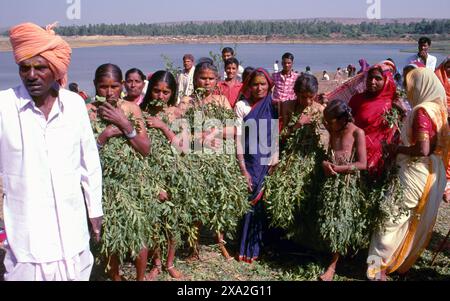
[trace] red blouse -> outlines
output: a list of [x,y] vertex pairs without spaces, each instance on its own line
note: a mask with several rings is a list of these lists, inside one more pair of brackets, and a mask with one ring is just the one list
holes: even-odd
[[436,125],[432,122],[432,120],[427,113],[425,109],[421,108],[419,110],[418,108],[416,115],[414,119],[413,127],[414,139],[413,143],[417,143],[417,138],[423,133],[427,134],[429,136],[429,140],[432,144],[436,141],[437,129]]

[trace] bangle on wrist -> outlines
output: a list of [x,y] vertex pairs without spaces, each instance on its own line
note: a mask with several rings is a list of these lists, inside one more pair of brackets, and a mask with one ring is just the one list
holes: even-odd
[[100,150],[103,148],[103,145],[98,142],[98,140],[96,140],[97,149]]
[[133,130],[129,133],[125,133],[125,136],[128,138],[126,139],[131,139],[137,136],[137,133],[134,127]]

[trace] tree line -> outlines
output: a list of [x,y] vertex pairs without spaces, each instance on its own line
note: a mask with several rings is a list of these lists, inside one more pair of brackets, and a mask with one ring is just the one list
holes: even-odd
[[450,19],[439,19],[437,20],[423,20],[419,22],[403,23],[396,22],[383,24],[375,22],[363,22],[359,24],[344,24],[333,21],[322,21],[316,20],[308,21],[232,21],[195,23],[191,22],[168,24],[148,24],[144,23],[136,24],[94,24],[74,26],[63,26],[56,29],[57,33],[64,36],[115,35],[138,36],[169,36],[192,35],[215,36],[240,35],[253,35],[270,37],[275,36],[306,36],[320,38],[324,38],[336,35],[348,38],[361,38],[369,35],[386,38],[395,37],[404,37],[410,35],[438,35],[447,39],[450,31]]

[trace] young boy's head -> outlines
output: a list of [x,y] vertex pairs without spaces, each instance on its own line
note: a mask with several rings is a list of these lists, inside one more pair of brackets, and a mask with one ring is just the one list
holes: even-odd
[[239,62],[236,58],[232,57],[232,58],[227,59],[224,64],[225,72],[227,76],[227,79],[231,80],[236,78],[239,66]]

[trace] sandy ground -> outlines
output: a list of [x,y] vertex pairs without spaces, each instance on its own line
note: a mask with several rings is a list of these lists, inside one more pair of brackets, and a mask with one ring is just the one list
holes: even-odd
[[[109,46],[143,45],[150,44],[192,44],[225,43],[229,44],[238,43],[284,43],[289,44],[293,43],[298,44],[386,44],[392,43],[401,44],[407,44],[416,43],[415,40],[409,38],[401,39],[380,39],[374,38],[361,40],[337,38],[323,39],[296,37],[289,38],[285,37],[248,36],[140,36],[136,37],[128,36],[74,36],[70,37],[62,37],[74,48]],[[11,46],[7,37],[0,37],[0,51],[11,51]]]

